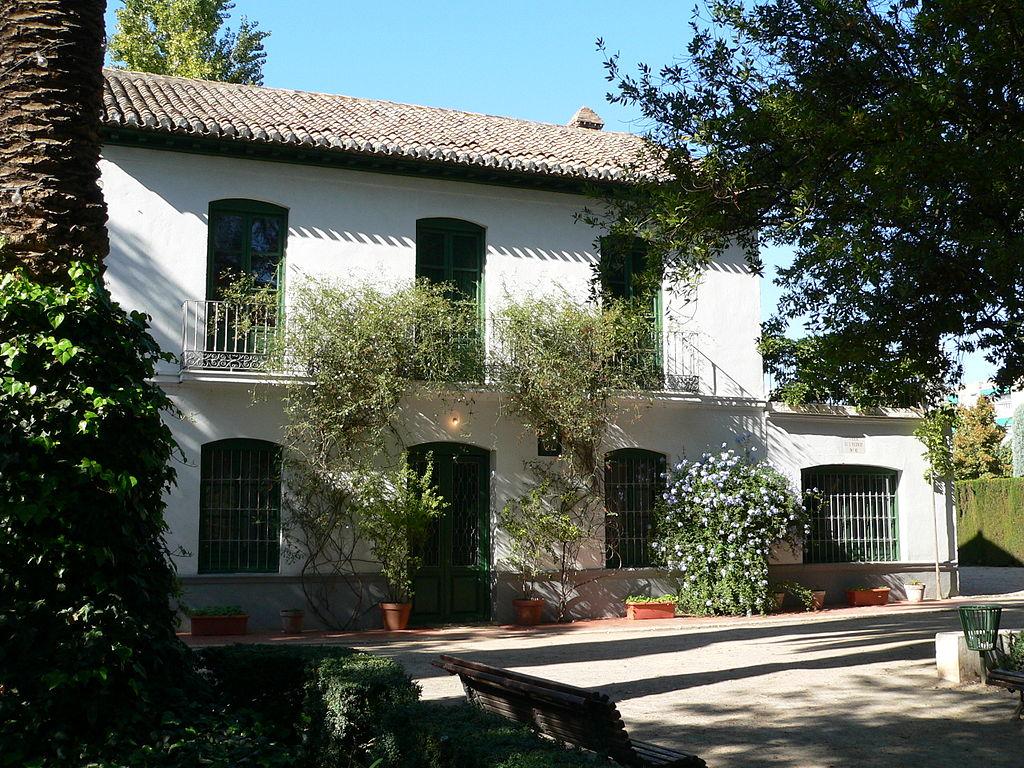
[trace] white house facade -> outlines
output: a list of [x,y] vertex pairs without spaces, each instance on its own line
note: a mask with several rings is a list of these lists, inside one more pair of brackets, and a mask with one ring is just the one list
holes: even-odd
[[[289,287],[307,275],[397,287],[425,273],[430,241],[462,250],[487,316],[517,297],[551,293],[588,301],[601,235],[576,216],[590,201],[584,185],[619,183],[643,147],[635,136],[602,131],[597,116],[582,110],[568,127],[342,97],[107,71],[102,170],[111,244],[106,276],[115,300],[151,315],[153,336],[176,360],[161,365],[157,378],[181,413],[167,420],[184,455],[167,502],[170,544],[189,604],[241,604],[255,627],[273,627],[281,608],[303,607],[299,565],[282,555],[280,519],[256,531],[246,518],[276,502],[235,493],[230,510],[211,500],[211,483],[282,482],[274,451],[283,439],[284,418],[278,396],[251,350],[221,347],[207,325],[221,266],[233,266],[279,287],[287,308]],[[647,393],[624,393],[605,447],[607,488],[629,483],[633,508],[618,511],[641,522],[650,511],[665,463],[742,438],[799,486],[824,488],[828,511],[803,551],[776,553],[775,575],[828,589],[833,600],[855,583],[901,585],[912,578],[928,580],[938,560],[946,592],[957,590],[954,518],[950,500],[927,485],[914,412],[859,413],[843,408],[790,409],[767,401],[759,353],[760,284],[737,250],[710,266],[692,294],[663,285],[659,306],[660,382]],[[527,465],[540,459],[537,436],[502,411],[500,396],[483,382],[455,405],[438,397],[409,395],[402,403],[398,428],[405,446],[428,446],[453,460],[442,490],[458,497],[443,532],[460,540],[437,551],[435,591],[418,596],[417,612],[424,623],[510,619],[514,584],[503,562],[506,543],[496,518],[504,503],[527,488]],[[585,552],[582,590],[572,609],[577,617],[621,615],[623,596],[671,590],[669,577],[644,560],[643,523],[637,523],[634,554],[611,557],[600,542]],[[363,604],[370,608],[381,592],[370,567]],[[361,625],[373,627],[378,615],[367,609]],[[266,396],[254,402],[250,391],[261,382]]]

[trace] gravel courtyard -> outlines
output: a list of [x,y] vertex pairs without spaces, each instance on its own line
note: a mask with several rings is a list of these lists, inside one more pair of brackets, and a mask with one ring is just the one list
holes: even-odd
[[[863,766],[1021,768],[1024,764],[1024,725],[1009,722],[1015,700],[1007,691],[976,686],[958,688],[939,683],[934,670],[934,635],[938,631],[960,628],[954,608],[936,609],[868,609],[703,624],[697,627],[684,621],[631,623],[598,621],[581,627],[521,631],[497,628],[442,630],[428,634],[350,635],[332,640],[396,657],[422,684],[425,698],[457,700],[462,694],[459,682],[429,665],[441,652],[607,692],[618,702],[628,730],[638,738],[701,754],[711,768]],[[1003,627],[1024,627],[1024,594],[1004,599]]]

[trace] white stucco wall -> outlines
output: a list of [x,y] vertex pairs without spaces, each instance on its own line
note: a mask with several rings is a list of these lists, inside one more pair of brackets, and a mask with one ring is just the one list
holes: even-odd
[[[448,216],[473,222],[486,229],[485,304],[490,313],[511,297],[555,292],[585,301],[598,255],[594,245],[598,232],[574,219],[589,200],[578,195],[270,162],[222,158],[107,145],[101,164],[101,182],[109,210],[111,253],[107,260],[107,279],[114,297],[126,306],[150,313],[155,339],[169,352],[181,351],[182,302],[206,298],[208,206],[212,200],[247,197],[287,208],[286,287],[306,275],[393,285],[414,278],[416,220]],[[704,379],[724,396],[762,396],[761,360],[754,348],[760,321],[759,280],[746,269],[741,254],[732,250],[706,273],[694,298],[678,296],[665,284],[666,327],[691,333],[702,354]]]
[[[585,301],[597,256],[594,245],[597,233],[573,218],[588,200],[577,195],[306,166],[107,146],[101,163],[102,183],[110,214],[111,253],[107,261],[107,279],[118,302],[151,314],[153,333],[165,351],[181,352],[181,302],[206,298],[208,204],[213,200],[246,197],[287,207],[286,287],[308,274],[394,285],[414,278],[416,219],[445,216],[471,221],[486,228],[485,302],[491,312],[509,297],[554,291]],[[708,396],[655,396],[620,401],[606,449],[637,447],[662,452],[671,460],[745,437],[799,486],[800,468],[833,463],[870,464],[898,469],[901,560],[916,564],[932,558],[930,497],[911,419],[817,417],[769,412],[763,400],[761,364],[755,345],[760,320],[759,279],[748,271],[740,253],[732,250],[710,267],[693,295],[665,288],[665,328],[689,334],[702,354],[702,391]],[[197,576],[200,447],[206,442],[235,436],[280,441],[283,416],[272,387],[254,404],[249,383],[228,380],[232,375],[179,377],[177,365],[165,365],[159,378],[181,411],[182,419],[167,417],[185,458],[178,466],[178,485],[168,496],[169,546],[190,553],[177,559],[180,575],[209,590],[222,583],[235,592],[216,592],[216,602],[245,602],[238,590],[250,583],[269,593],[274,578],[281,587],[281,608],[294,604],[298,563],[283,557],[280,576]],[[399,421],[405,445],[446,440],[482,446],[491,453],[491,522],[506,500],[524,491],[530,479],[524,464],[536,460],[536,436],[502,413],[498,395],[484,390],[450,402],[430,397],[407,397]],[[643,590],[660,577],[649,570],[617,574],[588,600],[592,615],[618,610],[614,597]],[[941,521],[942,558],[956,558],[952,527]],[[505,546],[500,530],[492,536],[492,561],[500,572]],[[585,564],[597,568],[603,564],[601,542],[595,542]],[[450,425],[453,410],[459,415],[459,427]]]
[[[935,558],[935,533],[932,520],[937,518],[940,562],[948,563],[956,560],[956,545],[951,512],[944,494],[932,491],[924,478],[927,469],[922,445],[912,434],[919,422],[911,417],[877,417],[857,415],[823,416],[795,413],[783,408],[770,413],[767,422],[768,456],[773,465],[792,479],[794,486],[799,488],[802,469],[828,465],[858,465],[889,468],[897,471],[897,505],[900,562],[909,563],[931,563]],[[937,515],[933,518],[932,507],[933,493]]]

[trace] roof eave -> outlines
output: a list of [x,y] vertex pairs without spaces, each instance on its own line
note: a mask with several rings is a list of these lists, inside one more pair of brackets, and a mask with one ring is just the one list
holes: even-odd
[[585,194],[596,189],[629,186],[629,180],[594,176],[530,172],[398,155],[386,155],[348,150],[343,148],[261,142],[227,137],[206,136],[170,131],[162,128],[125,126],[105,122],[100,126],[103,143],[123,146],[276,162],[281,162],[419,177],[433,178],[579,194]]

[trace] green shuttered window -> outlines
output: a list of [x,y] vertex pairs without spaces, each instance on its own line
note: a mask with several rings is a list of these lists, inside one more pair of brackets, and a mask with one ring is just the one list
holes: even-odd
[[451,286],[455,297],[474,302],[483,310],[484,229],[472,223],[454,219],[435,218],[417,221],[416,276],[437,283],[446,283]]
[[259,286],[277,290],[281,285],[287,229],[287,210],[278,206],[251,200],[233,199],[210,202],[209,211],[208,274],[207,297],[212,300],[220,299],[224,289],[243,274],[251,274]]
[[229,439],[206,444],[202,447],[200,497],[199,573],[275,573],[279,571],[280,549],[281,466],[281,448],[274,443],[248,439]]
[[802,470],[802,482],[804,491],[818,489],[810,501],[811,531],[804,544],[804,563],[862,562],[889,562],[899,560],[897,501],[897,472],[883,468],[863,466],[826,466]]
[[605,462],[605,497],[607,514],[605,527],[606,547],[606,568],[646,567],[651,565],[651,541],[655,507],[664,487],[664,474],[666,470],[666,457],[659,453],[638,449],[623,449],[607,454]]

